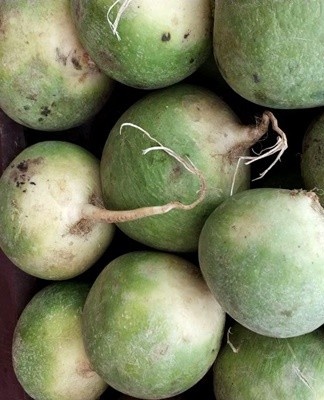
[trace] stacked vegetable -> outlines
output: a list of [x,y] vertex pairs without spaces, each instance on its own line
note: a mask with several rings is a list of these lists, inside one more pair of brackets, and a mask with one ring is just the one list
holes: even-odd
[[8,382],[3,400],[28,396],[36,400],[129,398],[152,399],[174,398],[188,399],[203,395],[207,399],[311,399],[324,397],[323,329],[324,317],[324,229],[322,155],[324,101],[319,67],[324,53],[320,34],[323,30],[319,3],[307,9],[301,0],[288,2],[268,1],[212,2],[208,0],[151,2],[147,0],[61,0],[54,2],[7,0],[1,2],[0,57],[0,153],[2,169],[0,180],[0,240],[4,304],[12,313],[3,317],[6,323],[3,372]]

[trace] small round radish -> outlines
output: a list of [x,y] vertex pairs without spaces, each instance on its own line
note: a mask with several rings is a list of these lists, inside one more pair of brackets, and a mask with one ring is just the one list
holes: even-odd
[[20,383],[29,396],[38,400],[97,400],[108,386],[103,380],[93,369],[85,352],[81,328],[81,317],[84,304],[89,288],[87,284],[69,281],[53,283],[38,292],[25,307],[17,323],[14,333],[12,348],[12,356],[15,373]]
[[212,46],[212,26],[213,22],[209,0],[168,0],[151,2],[151,0],[98,0],[71,0],[72,16],[81,41],[97,65],[109,76],[120,82],[130,86],[148,89],[168,86],[182,80],[194,72],[206,59]]
[[70,0],[43,1],[39,0],[1,0],[0,5],[1,20],[0,25],[0,108],[13,119],[23,125],[35,129],[46,131],[58,131],[80,125],[95,115],[105,103],[111,93],[113,81],[100,71],[83,47],[80,42],[70,15]]
[[[110,132],[103,150],[100,165],[102,187],[105,205],[110,209],[121,210],[153,205],[179,200],[183,203],[190,203],[199,197],[199,191],[203,196],[202,201],[190,211],[175,210],[165,215],[119,224],[119,228],[130,237],[151,247],[167,251],[196,251],[200,232],[204,222],[214,208],[233,193],[248,188],[250,184],[250,169],[242,160],[249,155],[249,148],[267,132],[270,124],[275,122],[272,114],[265,112],[262,117],[255,125],[247,126],[243,125],[230,107],[214,93],[202,87],[181,83],[172,87],[158,90],[145,96],[125,111]],[[188,163],[192,163],[200,173],[190,173],[183,163],[168,154],[170,149]],[[204,189],[201,188],[202,182],[199,175],[203,177]],[[152,151],[158,148],[165,151]]]
[[77,275],[89,268],[103,253],[111,242],[114,232],[114,225],[89,221],[82,216],[82,207],[86,204],[101,204],[102,200],[99,173],[99,161],[91,154],[81,147],[71,143],[56,141],[44,141],[25,148],[7,167],[0,179],[0,247],[9,258],[19,267],[29,274],[46,279],[66,279]]
[[225,314],[203,280],[199,268],[186,260],[168,253],[149,251],[138,251],[121,255],[109,263],[101,272],[93,284],[85,303],[83,314],[83,334],[86,352],[94,369],[111,387],[131,396],[144,399],[158,399],[170,397],[185,391],[201,379],[207,372],[213,363],[219,351],[225,323]]
[[227,333],[228,340],[226,345],[220,351],[213,368],[214,393],[217,400],[249,400],[253,399],[272,400],[281,400],[294,399],[307,400],[322,399],[324,395],[324,361],[323,357],[324,347],[324,330],[320,328],[310,333],[293,338],[281,339],[266,337],[253,332],[238,324],[234,324]]
[[247,190],[236,194],[222,203],[208,218],[202,230],[199,241],[199,262],[205,280],[218,301],[229,315],[243,325],[260,334],[282,338],[296,336],[310,332],[324,323],[324,212],[315,194],[311,192],[269,188],[261,188]]

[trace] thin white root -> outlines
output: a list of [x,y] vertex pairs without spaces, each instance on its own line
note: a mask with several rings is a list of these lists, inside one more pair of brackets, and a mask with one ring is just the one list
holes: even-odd
[[199,178],[200,182],[200,187],[197,193],[198,197],[195,201],[189,204],[184,204],[178,201],[171,202],[163,206],[156,206],[159,207],[165,207],[166,213],[172,209],[177,209],[188,210],[192,209],[203,200],[206,194],[206,183],[204,177],[189,158],[184,158],[178,154],[173,150],[165,146],[153,137],[145,130],[139,126],[133,123],[125,122],[120,127],[120,134],[122,134],[122,130],[126,127],[130,127],[134,128],[138,130],[144,134],[151,140],[159,146],[154,146],[144,149],[142,152],[143,156],[152,151],[163,151],[175,159],[189,172],[195,175]]
[[116,0],[109,8],[107,12],[107,20],[111,29],[113,34],[117,37],[118,40],[121,40],[120,36],[118,32],[118,26],[123,13],[124,13],[127,8],[132,0],[124,0],[119,9],[116,16],[115,20],[113,22],[110,18],[110,14],[115,6],[121,2],[121,0]]
[[258,177],[253,179],[252,181],[255,181],[264,177],[278,161],[280,161],[281,157],[285,151],[288,147],[288,143],[286,135],[283,131],[279,128],[277,120],[273,114],[269,111],[265,111],[262,118],[266,119],[266,123],[268,126],[271,122],[272,129],[278,136],[275,144],[264,149],[258,153],[254,152],[255,156],[240,156],[237,163],[231,188],[230,195],[233,195],[236,177],[240,163],[240,162],[245,160],[245,165],[249,165],[256,161],[266,158],[273,155],[277,153],[277,155],[274,160]]
[[234,353],[238,353],[239,351],[239,347],[236,348],[232,343],[229,338],[229,337],[231,333],[231,327],[229,327],[227,333],[227,343],[230,347]]

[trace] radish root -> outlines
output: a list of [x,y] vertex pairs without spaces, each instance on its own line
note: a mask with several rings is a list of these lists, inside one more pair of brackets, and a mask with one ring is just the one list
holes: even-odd
[[267,131],[271,122],[272,129],[278,136],[275,144],[264,149],[257,153],[254,151],[255,156],[240,156],[237,163],[231,188],[230,194],[232,195],[234,191],[234,187],[237,173],[241,161],[245,161],[244,165],[249,165],[256,161],[266,158],[273,155],[277,153],[276,157],[269,167],[264,170],[258,177],[253,179],[252,181],[262,179],[277,162],[280,161],[281,157],[288,147],[288,143],[286,135],[281,129],[278,125],[278,122],[274,115],[269,111],[265,111],[262,116],[259,126],[255,129],[260,130],[264,135]]
[[120,0],[116,0],[109,8],[107,12],[107,20],[111,29],[113,34],[117,37],[118,40],[121,40],[120,36],[118,32],[118,26],[122,15],[129,5],[132,0],[124,0],[124,2],[120,6],[114,21],[113,22],[110,18],[110,14],[115,6],[121,2]]

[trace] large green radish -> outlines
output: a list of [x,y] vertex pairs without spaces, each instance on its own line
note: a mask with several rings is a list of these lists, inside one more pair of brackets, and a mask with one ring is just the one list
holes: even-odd
[[268,107],[286,109],[309,108],[324,105],[324,44],[323,40],[324,30],[322,9],[324,5],[324,0],[315,1],[295,0],[286,1],[274,0],[243,0],[237,1],[219,0],[215,2],[213,40],[214,54],[221,72],[226,81],[238,94],[252,102]]
[[322,205],[324,205],[324,112],[319,111],[318,115],[311,121],[307,130],[306,131],[302,141],[302,153],[300,166],[302,179],[306,189],[314,191],[318,196]]
[[173,254],[154,251],[137,251],[123,254],[111,261],[101,272],[93,284],[86,300],[83,313],[83,333],[86,352],[94,369],[112,387],[125,394],[141,399],[160,399],[170,397],[185,391],[199,381],[207,372],[217,356],[221,343],[225,321],[225,313],[209,290],[201,275],[199,268],[186,260]]
[[25,307],[17,323],[14,333],[12,348],[12,357],[14,369],[17,377],[24,390],[35,400],[97,400],[106,389],[107,385],[103,380],[93,369],[85,352],[82,335],[81,317],[84,303],[90,287],[86,283],[73,281],[67,282],[56,282],[40,290]]
[[140,0],[71,0],[72,16],[81,41],[97,65],[110,77],[129,86],[146,89],[151,89],[168,86],[182,80],[193,73],[206,59],[212,46],[212,28],[213,22],[209,0],[166,0],[162,1]]
[[45,1],[41,0],[1,0],[0,5],[0,108],[14,120],[27,127],[44,131],[58,131],[80,125],[95,115],[102,107],[110,95],[113,81],[100,71],[81,44],[77,35],[70,13],[70,0]]
[[248,189],[236,194],[223,202],[208,218],[202,230],[199,242],[199,262],[205,280],[218,301],[230,316],[246,327],[260,334],[281,338],[296,336],[310,332],[324,323],[324,212],[316,195],[312,192],[271,188]]
[[213,368],[214,393],[217,400],[255,400],[259,399],[266,400],[286,400],[290,399],[299,400],[312,400],[324,398],[324,330],[320,328],[310,333],[292,338],[279,339],[264,336],[253,332],[238,324],[234,324],[228,332],[228,342],[220,351]]
[[[274,116],[266,111],[255,125],[243,125],[237,116],[225,102],[213,92],[199,86],[180,83],[171,87],[158,90],[148,94],[126,110],[110,131],[102,153],[100,166],[102,187],[105,205],[110,209],[121,210],[166,203],[172,201],[180,201],[186,204],[201,198],[200,204],[190,210],[175,210],[165,215],[119,224],[119,228],[130,237],[154,248],[169,251],[196,251],[200,232],[204,222],[214,208],[233,193],[250,187],[250,168],[239,158],[248,156],[250,147],[268,131],[269,125],[274,122]],[[171,150],[175,157],[170,157]]]

